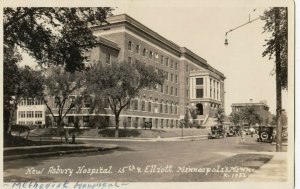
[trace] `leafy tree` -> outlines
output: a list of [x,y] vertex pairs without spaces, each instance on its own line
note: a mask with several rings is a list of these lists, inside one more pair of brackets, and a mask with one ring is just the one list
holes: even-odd
[[112,63],[112,65],[104,66],[100,63],[93,65],[87,72],[86,77],[87,81],[88,91],[95,96],[100,96],[107,100],[112,111],[115,117],[115,137],[119,137],[119,117],[122,111],[131,101],[133,99],[138,96],[141,90],[148,87],[156,87],[157,84],[163,84],[165,77],[162,71],[155,70],[152,66],[147,66],[143,64],[139,63],[133,65],[129,63],[126,62],[122,63]]
[[184,124],[185,128],[188,128],[190,124],[190,114],[188,110],[188,109],[187,107],[184,117]]
[[105,20],[107,16],[111,14],[112,9],[108,7],[106,8],[69,8],[63,7],[59,8],[47,7],[40,8],[34,7],[18,7],[14,8],[10,7],[6,7],[4,10],[3,26],[4,30],[4,43],[8,50],[14,52],[5,52],[4,57],[17,51],[17,47],[19,47],[33,57],[40,65],[64,65],[67,70],[72,72],[76,70],[82,70],[84,66],[83,61],[86,57],[83,55],[84,51],[95,46],[96,44],[96,38],[92,33],[90,26],[94,24],[100,25],[107,22]]
[[256,108],[250,107],[244,107],[246,108],[242,108],[240,112],[238,113],[240,113],[240,117],[242,121],[247,123],[248,125],[252,125],[257,123],[260,124],[262,120],[260,116],[255,109]]
[[[80,111],[82,106],[82,102],[85,96],[85,91],[83,87],[85,85],[84,72],[80,72],[76,71],[73,73],[65,71],[62,66],[53,66],[45,70],[45,78],[44,82],[43,82],[45,86],[44,97],[43,99],[46,106],[53,119],[57,124],[58,130],[62,136],[63,121],[66,116],[72,108],[76,108],[76,112]],[[48,102],[51,97],[54,101],[54,107]],[[77,123],[75,119],[75,124]]]
[[189,108],[189,110],[191,117],[193,119],[193,123],[195,126],[197,117],[197,112],[196,108]]
[[[286,7],[273,7],[266,11],[265,12],[261,19],[265,21],[264,32],[268,32],[272,33],[270,38],[266,40],[266,44],[264,45],[266,48],[263,53],[263,56],[269,56],[269,59],[273,59],[275,57],[279,61],[280,68],[281,86],[282,89],[287,89],[288,85],[288,78],[287,80],[288,72],[287,68],[288,66],[288,12]],[[275,56],[276,52],[276,50],[279,51],[279,57]],[[275,25],[277,25],[279,29],[276,29]],[[274,70],[278,69],[279,68],[274,68]]]
[[216,114],[215,112],[215,117],[217,121],[217,123],[221,123],[221,125],[224,121],[225,117],[224,109],[222,108],[218,108]]
[[[27,66],[19,68],[16,64],[10,64],[4,60],[4,64],[9,64],[4,67],[4,71],[11,75],[4,75],[4,80],[9,82],[3,84],[4,86],[4,93],[8,94],[4,96],[4,135],[7,135],[10,129],[11,116],[17,108],[17,106],[22,99],[30,98],[34,99],[35,98],[40,98],[44,87],[39,81],[43,77],[40,71],[34,70]],[[11,79],[7,79],[7,77],[11,77]]]
[[230,115],[230,121],[236,125],[237,125],[241,122],[241,118],[240,114],[236,112],[232,112]]
[[272,126],[276,125],[276,119],[277,121],[276,116],[277,115],[273,115],[272,113],[272,119],[270,123],[270,125],[274,125]]

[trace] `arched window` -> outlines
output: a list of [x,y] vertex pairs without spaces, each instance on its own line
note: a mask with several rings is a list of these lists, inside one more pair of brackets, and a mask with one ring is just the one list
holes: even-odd
[[199,103],[196,105],[197,109],[197,115],[203,115],[203,105],[200,103]]

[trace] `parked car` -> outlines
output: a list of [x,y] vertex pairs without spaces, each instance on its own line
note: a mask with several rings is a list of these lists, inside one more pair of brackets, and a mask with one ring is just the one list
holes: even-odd
[[268,142],[272,143],[274,137],[272,136],[274,136],[273,131],[273,127],[265,126],[259,126],[258,131],[258,136],[257,141],[260,142]]
[[226,136],[229,137],[234,136],[238,136],[239,134],[240,126],[231,125],[227,127],[226,132]]
[[226,136],[225,127],[225,126],[220,124],[220,125],[213,126],[211,127],[211,131],[208,135],[208,139],[213,139],[222,138],[220,137],[224,138]]

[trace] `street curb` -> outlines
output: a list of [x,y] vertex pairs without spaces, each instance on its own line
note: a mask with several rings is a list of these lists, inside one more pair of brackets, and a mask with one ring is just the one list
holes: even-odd
[[81,153],[90,152],[96,152],[110,150],[120,148],[116,145],[110,145],[110,147],[96,147],[89,149],[70,150],[66,151],[61,151],[49,152],[39,153],[25,154],[19,155],[3,156],[3,160],[12,160],[25,158],[34,157],[48,156],[59,155],[59,156],[65,154]]
[[[207,138],[207,136],[202,136],[204,137],[197,137],[179,138],[149,138],[145,139],[127,138],[116,138],[118,139],[112,138],[80,138],[76,138],[76,140],[91,141],[119,141],[136,142],[167,142],[184,141],[189,141],[206,140]],[[55,139],[54,137],[53,139]]]

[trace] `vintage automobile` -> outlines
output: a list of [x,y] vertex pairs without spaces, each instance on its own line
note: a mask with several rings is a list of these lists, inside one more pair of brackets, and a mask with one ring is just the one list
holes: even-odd
[[240,126],[237,126],[231,125],[227,127],[226,130],[226,136],[229,137],[234,136],[238,136],[239,134],[239,132]]
[[211,131],[208,135],[208,139],[221,138],[221,137],[224,138],[226,136],[225,129],[224,125],[220,125],[222,124],[214,126],[211,127]]
[[258,131],[258,135],[257,142],[268,142],[272,143],[273,138],[272,134],[273,136],[273,127],[265,126],[259,126]]

